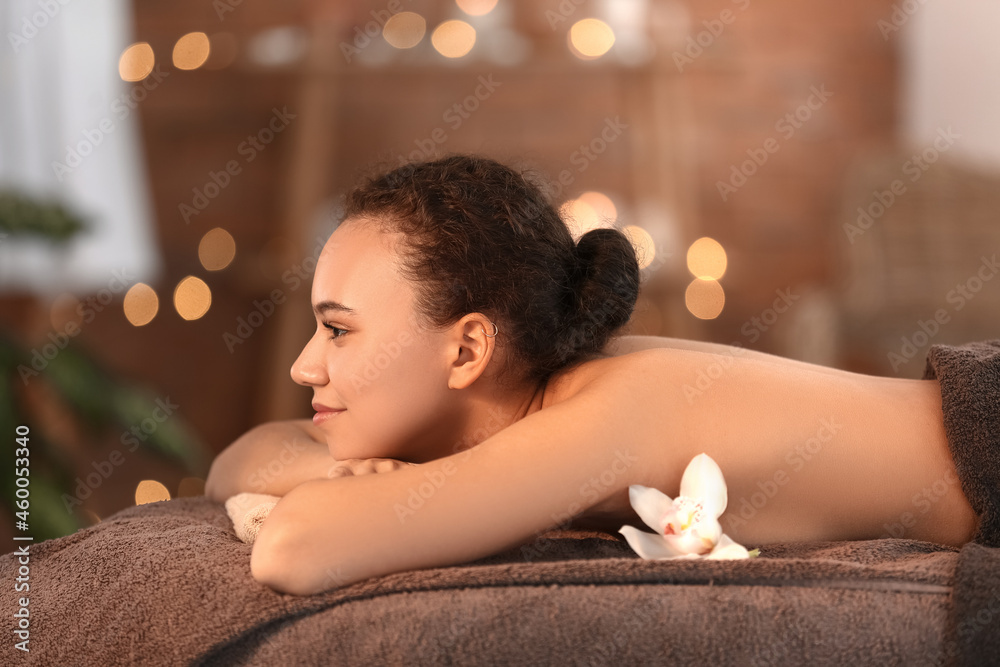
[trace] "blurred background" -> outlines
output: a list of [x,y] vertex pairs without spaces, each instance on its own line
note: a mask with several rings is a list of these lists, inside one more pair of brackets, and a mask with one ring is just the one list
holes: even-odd
[[43,2],[4,0],[0,11],[0,283],[0,439],[5,458],[2,532],[15,532],[17,445],[30,447],[30,532],[36,540],[67,534],[133,504],[201,493],[211,459],[249,428],[266,420],[309,417],[311,391],[292,383],[288,370],[314,326],[308,303],[316,255],[338,221],[343,192],[374,162],[387,167],[453,152],[478,152],[531,169],[545,181],[576,237],[594,226],[615,226],[629,235],[641,256],[643,285],[630,332],[721,342],[869,374],[918,378],[930,345],[997,337],[1000,308],[1000,127],[994,122],[1000,107],[1000,47],[992,37],[1000,8],[987,0],[842,0],[836,3],[802,3],[791,0],[285,0]]

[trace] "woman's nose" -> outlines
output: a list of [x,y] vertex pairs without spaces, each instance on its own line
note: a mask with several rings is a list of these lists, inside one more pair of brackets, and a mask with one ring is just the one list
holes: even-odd
[[310,340],[291,367],[290,374],[293,381],[301,385],[308,386],[325,385],[328,380],[325,368],[320,357],[313,352],[312,340]]

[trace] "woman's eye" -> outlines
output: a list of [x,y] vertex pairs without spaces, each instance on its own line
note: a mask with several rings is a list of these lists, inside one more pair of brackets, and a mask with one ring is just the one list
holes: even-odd
[[324,327],[333,332],[333,334],[329,337],[331,340],[335,340],[340,337],[348,331],[335,327],[327,323],[323,323]]

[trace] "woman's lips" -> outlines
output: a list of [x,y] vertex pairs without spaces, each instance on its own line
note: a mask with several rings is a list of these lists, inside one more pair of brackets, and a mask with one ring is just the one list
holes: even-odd
[[321,411],[317,411],[313,417],[313,422],[316,426],[326,421],[345,411],[346,410],[325,410]]

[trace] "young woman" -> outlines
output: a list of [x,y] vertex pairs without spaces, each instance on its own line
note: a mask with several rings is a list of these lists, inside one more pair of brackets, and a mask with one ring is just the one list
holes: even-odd
[[[290,371],[297,383],[313,388],[314,418],[259,425],[216,458],[205,492],[218,501],[243,490],[283,496],[262,526],[251,555],[253,577],[282,592],[309,594],[396,571],[464,563],[529,542],[542,532],[559,525],[616,531],[624,523],[644,527],[629,504],[628,485],[641,483],[675,497],[684,468],[697,453],[706,452],[721,468],[728,486],[728,507],[720,521],[726,534],[748,547],[795,540],[851,540],[904,536],[961,546],[974,532],[976,518],[959,486],[948,448],[937,381],[870,377],[734,347],[652,336],[622,336],[640,290],[637,259],[627,236],[609,227],[585,233],[576,244],[556,210],[527,176],[487,158],[461,155],[408,165],[367,181],[348,195],[344,222],[334,231],[320,255],[311,288],[316,330]],[[916,498],[929,488],[945,490],[920,513]]]

